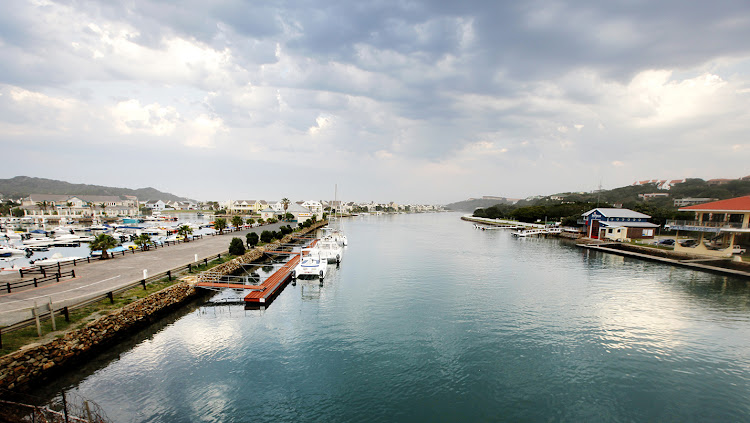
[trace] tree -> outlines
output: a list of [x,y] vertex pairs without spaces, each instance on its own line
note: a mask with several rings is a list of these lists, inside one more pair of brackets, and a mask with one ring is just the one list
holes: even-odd
[[262,232],[260,236],[260,240],[265,243],[267,243],[271,242],[273,238],[272,236],[272,232],[271,232],[267,230],[262,231]]
[[190,226],[186,225],[182,225],[178,227],[177,232],[178,235],[182,235],[184,238],[184,242],[188,242],[188,236],[193,233],[193,229]]
[[214,222],[214,228],[219,231],[220,234],[223,234],[223,230],[227,227],[227,222],[225,218],[216,218]]
[[252,225],[256,222],[255,221],[253,218],[248,218],[246,221],[246,222],[248,225]]
[[228,250],[230,255],[231,254],[237,256],[243,255],[246,252],[245,247],[241,239],[237,237],[233,237],[231,241]]
[[105,211],[106,209],[106,204],[104,203],[100,203],[99,206],[102,210],[102,215],[106,215]]
[[72,215],[72,209],[73,203],[68,201],[67,203],[66,201],[66,206],[68,209],[68,214],[71,215]]
[[92,252],[96,250],[101,250],[102,254],[100,255],[102,260],[108,258],[108,254],[107,250],[116,247],[118,244],[117,240],[113,237],[107,234],[98,234],[94,239],[89,245],[89,247]]
[[246,235],[246,240],[248,247],[253,248],[257,245],[259,241],[259,237],[258,234],[254,232],[251,232]]
[[290,203],[290,200],[287,198],[282,198],[281,202],[283,207],[285,219],[287,213],[286,213]]
[[43,214],[47,214],[46,213],[49,203],[46,201],[40,201],[42,202],[37,202],[36,204],[39,209],[42,210]]
[[151,244],[151,239],[150,235],[143,233],[134,239],[134,243],[143,250],[147,250],[148,249],[150,244]]
[[245,220],[241,217],[242,216],[237,215],[233,216],[231,221],[233,226],[235,226],[235,227],[238,231],[242,225],[244,221]]
[[266,222],[264,220],[263,218],[259,218],[258,221],[259,224],[262,225]]
[[288,212],[284,214],[284,220],[289,221],[293,220],[294,219],[294,215],[292,213],[288,213]]
[[12,209],[11,210],[11,215],[14,217],[23,217],[24,215],[24,213],[22,209],[17,207]]

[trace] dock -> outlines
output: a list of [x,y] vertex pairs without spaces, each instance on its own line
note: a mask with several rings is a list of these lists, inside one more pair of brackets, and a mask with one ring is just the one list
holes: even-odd
[[[298,253],[288,250],[269,250],[264,252],[269,255],[289,255],[290,259],[283,264],[272,274],[261,283],[251,284],[232,282],[223,282],[222,279],[226,279],[228,275],[221,275],[217,273],[209,271],[204,272],[199,279],[203,279],[195,285],[197,288],[212,289],[216,290],[225,289],[232,289],[250,291],[244,298],[245,304],[249,306],[262,306],[268,304],[280,292],[291,277],[292,272],[300,262],[302,257],[306,253],[303,249],[314,247],[317,243],[319,239],[298,238],[307,241],[313,241],[306,245],[300,245],[301,249]],[[247,263],[247,265],[253,265],[262,266],[264,263]]]

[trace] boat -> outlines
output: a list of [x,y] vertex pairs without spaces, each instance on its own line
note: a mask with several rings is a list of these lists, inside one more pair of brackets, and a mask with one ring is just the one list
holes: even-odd
[[317,244],[315,248],[319,250],[320,257],[328,263],[340,263],[343,253],[343,247],[340,243],[339,239],[331,235],[326,235]]
[[322,280],[325,276],[327,272],[327,262],[320,254],[320,250],[316,247],[314,248],[302,250],[303,257],[301,262],[296,266],[292,273],[292,278],[318,278]]
[[25,255],[27,251],[20,249],[14,248],[7,246],[0,246],[0,257],[10,257],[14,255]]
[[46,265],[51,265],[60,263],[64,263],[76,260],[82,260],[82,257],[65,257],[60,253],[54,253],[51,257],[44,259],[37,260],[33,262],[33,265],[38,267]]

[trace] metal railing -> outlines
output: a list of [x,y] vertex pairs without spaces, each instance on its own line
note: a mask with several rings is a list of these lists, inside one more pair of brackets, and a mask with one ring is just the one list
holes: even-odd
[[719,228],[726,228],[741,229],[743,226],[742,222],[709,221],[685,220],[667,220],[665,226],[692,226],[696,227]]
[[7,282],[2,288],[6,289],[7,293],[11,293],[13,289],[23,288],[24,287],[31,286],[38,287],[40,283],[48,282],[53,280],[59,282],[61,278],[68,276],[75,279],[75,270],[72,269],[68,271],[60,271],[56,273],[46,276],[46,275],[40,278],[36,278],[25,280],[13,282]]

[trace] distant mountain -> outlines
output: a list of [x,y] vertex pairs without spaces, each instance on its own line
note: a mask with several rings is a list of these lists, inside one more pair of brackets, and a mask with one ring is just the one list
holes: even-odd
[[135,189],[108,187],[95,185],[81,184],[73,184],[63,181],[23,176],[19,176],[9,179],[0,179],[0,192],[4,197],[17,198],[25,197],[31,194],[50,194],[91,195],[110,195],[115,196],[130,195],[135,196],[142,201],[146,200],[183,201],[190,200],[187,198],[178,196],[168,193],[162,192],[150,187]]
[[462,201],[451,203],[444,206],[447,209],[457,211],[462,211],[473,212],[478,208],[485,208],[490,207],[494,205],[501,204],[512,204],[515,202],[508,199],[496,198],[490,199],[480,198],[475,199],[470,199]]

